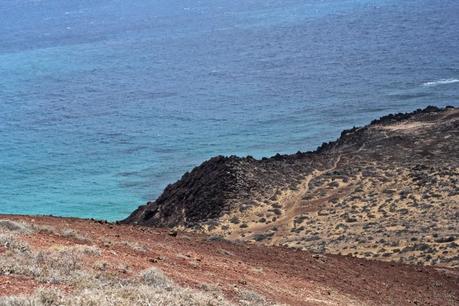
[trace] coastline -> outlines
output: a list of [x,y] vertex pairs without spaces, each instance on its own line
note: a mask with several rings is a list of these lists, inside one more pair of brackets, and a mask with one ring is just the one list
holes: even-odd
[[180,180],[168,186],[158,198],[139,207],[123,223],[155,227],[167,227],[219,236],[231,240],[239,240],[268,245],[277,245],[324,253],[352,255],[363,258],[419,264],[459,266],[459,249],[456,240],[454,213],[459,202],[457,183],[459,164],[459,109],[452,107],[438,108],[433,106],[407,113],[385,115],[366,126],[343,131],[336,141],[323,144],[315,151],[257,159],[251,157],[217,156],[184,174]]

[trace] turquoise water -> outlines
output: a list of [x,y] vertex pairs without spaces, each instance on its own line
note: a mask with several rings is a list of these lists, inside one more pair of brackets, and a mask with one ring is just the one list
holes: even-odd
[[112,220],[123,218],[139,205],[156,197],[167,184],[176,180],[186,171],[210,157],[219,154],[252,155],[258,157],[314,149],[324,141],[334,140],[342,129],[364,124],[383,114],[411,110],[428,105],[459,105],[459,2],[455,0],[429,1],[312,0],[302,1],[274,0],[203,1],[91,0],[1,0],[0,8],[0,213],[41,214],[100,218]]

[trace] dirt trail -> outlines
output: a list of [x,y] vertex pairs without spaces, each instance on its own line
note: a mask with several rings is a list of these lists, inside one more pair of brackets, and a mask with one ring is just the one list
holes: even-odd
[[288,232],[293,226],[294,221],[296,216],[298,216],[298,211],[301,206],[303,195],[309,191],[309,184],[311,180],[324,174],[336,169],[338,164],[341,159],[341,155],[338,155],[332,167],[324,170],[314,170],[312,174],[307,177],[300,185],[299,191],[289,191],[287,197],[284,201],[285,212],[282,217],[278,219],[277,225],[278,229],[274,235],[271,241],[271,245],[278,245],[281,240],[288,236]]
[[[251,227],[252,234],[247,237],[251,239],[257,235],[263,233],[276,226],[277,230],[273,235],[269,245],[279,245],[280,241],[286,237],[288,237],[288,231],[292,228],[295,218],[298,214],[298,212],[301,208],[302,199],[305,193],[309,192],[309,185],[312,180],[324,174],[336,169],[341,159],[341,155],[338,155],[331,168],[320,170],[314,169],[312,173],[306,177],[298,186],[297,190],[287,190],[279,197],[278,201],[282,206],[284,210],[282,216],[277,219],[275,223],[269,224],[257,224]],[[230,236],[235,237],[240,236],[240,233],[236,231]]]

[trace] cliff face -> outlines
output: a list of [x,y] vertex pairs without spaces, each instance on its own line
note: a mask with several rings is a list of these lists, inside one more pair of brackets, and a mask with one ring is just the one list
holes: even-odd
[[339,140],[321,145],[316,151],[289,155],[279,155],[259,160],[248,157],[217,157],[210,159],[183,176],[178,182],[168,186],[157,200],[140,207],[123,222],[158,227],[178,227],[220,235],[227,238],[261,242],[265,244],[284,245],[322,252],[341,253],[365,257],[435,264],[459,265],[458,250],[456,245],[459,211],[459,110],[451,107],[443,109],[429,107],[410,113],[385,116],[364,127],[343,131]]

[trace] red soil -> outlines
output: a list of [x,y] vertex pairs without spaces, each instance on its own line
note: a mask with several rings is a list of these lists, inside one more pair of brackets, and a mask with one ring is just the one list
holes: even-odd
[[[230,299],[235,296],[239,290],[248,289],[259,293],[274,301],[294,305],[321,305],[325,304],[340,305],[356,304],[371,305],[407,305],[411,304],[424,305],[459,305],[459,270],[433,268],[367,260],[335,255],[317,255],[293,249],[242,244],[223,241],[212,241],[206,236],[188,233],[179,233],[175,236],[170,234],[167,229],[156,229],[122,225],[115,225],[86,220],[48,217],[6,216],[0,215],[0,219],[20,220],[26,222],[52,226],[58,229],[72,229],[88,239],[67,238],[51,233],[37,233],[23,237],[34,249],[45,249],[55,246],[85,244],[98,246],[103,251],[100,257],[88,257],[84,259],[90,267],[97,261],[105,261],[110,271],[122,277],[129,277],[148,267],[156,266],[179,284],[197,288],[204,284],[208,284],[218,287]],[[30,292],[38,286],[34,281],[14,276],[0,276],[0,295],[10,295]]]
[[20,276],[0,275],[0,296],[5,295],[12,295],[32,293],[37,286],[36,282],[32,279]]

